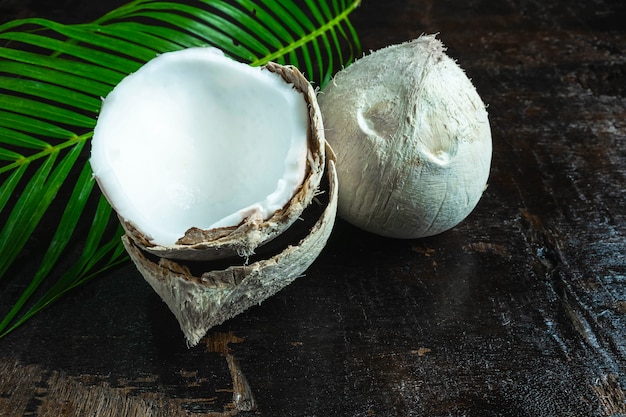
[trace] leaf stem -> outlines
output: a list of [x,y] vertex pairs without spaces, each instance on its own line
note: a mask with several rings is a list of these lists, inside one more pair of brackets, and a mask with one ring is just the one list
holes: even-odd
[[255,66],[262,65],[268,62],[284,56],[308,43],[313,39],[319,37],[328,31],[338,26],[340,22],[348,19],[349,14],[359,6],[362,0],[355,0],[349,7],[322,26],[284,47],[277,50],[270,54],[251,62],[250,65]]
[[54,146],[50,146],[37,153],[31,155],[27,157],[22,157],[15,161],[0,168],[0,174],[10,171],[40,158],[44,158],[57,151],[74,146],[78,143],[83,142],[91,138],[93,131],[90,131],[82,135],[75,136],[62,143]]

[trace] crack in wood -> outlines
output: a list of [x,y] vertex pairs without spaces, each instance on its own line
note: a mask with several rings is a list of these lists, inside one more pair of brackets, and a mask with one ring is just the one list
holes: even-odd
[[[231,332],[226,333],[220,332],[216,332],[208,335],[204,340],[208,352],[213,352],[218,353],[225,357],[231,376],[233,386],[232,389],[233,394],[231,407],[235,414],[239,411],[255,411],[257,408],[257,404],[251,388],[241,369],[239,362],[232,354],[229,345],[231,343],[241,343],[245,340],[236,336]],[[233,415],[226,411],[226,415]]]
[[[546,226],[539,216],[521,208],[525,236],[532,252],[531,262],[536,275],[543,277],[543,281],[558,299],[561,309],[557,311],[565,318],[570,328],[583,340],[585,344],[593,349],[612,367],[616,369],[621,357],[619,348],[611,335],[606,333],[586,300],[591,294],[584,292],[584,284],[568,263],[562,250],[564,238],[556,228],[550,225]],[[556,322],[550,317],[546,316],[546,312],[542,312],[546,321],[552,323]],[[569,355],[564,345],[560,345],[565,354],[568,359]],[[554,333],[559,339],[566,339]],[[550,331],[556,332],[557,328]]]

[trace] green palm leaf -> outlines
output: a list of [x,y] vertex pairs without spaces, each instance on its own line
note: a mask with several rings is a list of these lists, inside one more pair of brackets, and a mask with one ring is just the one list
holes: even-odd
[[[0,312],[0,338],[69,291],[99,273],[127,260],[119,238],[122,232],[111,208],[95,186],[87,159],[90,140],[101,100],[125,75],[134,71],[157,54],[193,46],[216,46],[235,59],[255,65],[271,61],[298,66],[318,87],[323,87],[338,69],[350,63],[359,50],[358,38],[348,18],[360,0],[193,0],[184,4],[173,1],[135,0],[88,24],[66,25],[43,19],[16,20],[0,25],[0,288],[3,293],[8,281],[23,288],[7,310]],[[33,262],[34,251],[28,249],[41,234],[47,236],[32,275],[14,274]],[[68,260],[70,250],[77,258]]]

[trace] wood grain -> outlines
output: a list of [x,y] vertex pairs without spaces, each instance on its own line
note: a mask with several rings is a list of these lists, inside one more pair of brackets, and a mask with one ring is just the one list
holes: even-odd
[[[382,238],[360,231],[339,219],[325,250],[305,275],[272,298],[212,330],[197,348],[188,349],[173,317],[130,264],[124,266],[78,290],[0,342],[0,415],[163,416],[221,416],[225,415],[286,416],[570,416],[601,417],[626,415],[626,32],[626,3],[607,0],[584,2],[517,0],[391,0],[383,2],[365,0],[352,17],[365,51],[414,38],[422,33],[438,33],[451,55],[465,69],[488,106],[495,144],[489,187],[475,211],[460,226],[433,238],[403,241]],[[6,297],[13,289],[5,286],[0,293],[0,309],[6,308]]]

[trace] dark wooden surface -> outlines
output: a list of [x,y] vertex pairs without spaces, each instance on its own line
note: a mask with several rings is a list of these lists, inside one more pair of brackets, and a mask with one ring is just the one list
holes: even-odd
[[[391,1],[365,0],[352,17],[366,51],[438,31],[449,52],[466,70],[489,107],[494,143],[493,164],[488,188],[474,213],[458,227],[433,238],[404,241],[379,238],[338,221],[327,248],[306,274],[274,297],[211,331],[198,347],[188,349],[172,315],[129,263],[77,290],[0,343],[0,415],[69,416],[228,416],[621,416],[626,415],[626,45],[626,3],[620,0],[570,1],[507,0]],[[32,0],[28,12],[53,13]]]

